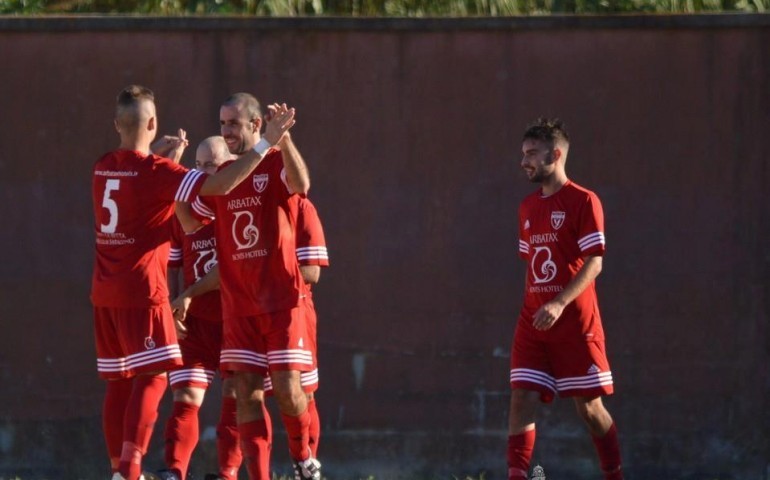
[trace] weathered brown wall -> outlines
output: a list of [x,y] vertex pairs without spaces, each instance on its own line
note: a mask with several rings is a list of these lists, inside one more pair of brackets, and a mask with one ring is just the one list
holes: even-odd
[[[573,139],[568,171],[574,180],[597,191],[605,202],[608,250],[599,289],[618,394],[607,402],[619,425],[630,478],[765,478],[770,460],[770,340],[766,299],[770,282],[769,235],[770,20],[765,16],[693,17],[411,21],[192,19],[0,19],[0,216],[4,221],[0,242],[0,474],[23,473],[30,478],[92,478],[104,465],[98,421],[103,386],[96,376],[88,292],[92,250],[88,170],[98,156],[118,143],[110,122],[115,94],[128,83],[143,83],[156,90],[162,132],[186,127],[193,142],[218,131],[218,105],[230,92],[248,90],[264,101],[286,100],[300,112],[295,137],[312,171],[312,193],[325,225],[332,262],[316,292],[320,321],[322,455],[332,479],[374,474],[379,478],[441,478],[486,470],[488,480],[503,479],[509,343],[521,297],[523,268],[517,258],[515,220],[518,203],[532,188],[518,172],[520,135],[527,122],[540,115],[557,115],[568,121]],[[597,478],[593,451],[569,402],[543,408],[536,458],[554,478]],[[215,405],[208,406],[204,424],[215,423]],[[277,441],[278,464],[285,448]]]

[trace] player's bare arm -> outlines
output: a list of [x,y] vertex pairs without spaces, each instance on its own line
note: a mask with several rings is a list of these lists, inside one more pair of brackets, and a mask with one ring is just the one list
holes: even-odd
[[318,265],[300,265],[299,267],[303,279],[306,284],[317,284],[320,279],[321,271],[321,267]]
[[[282,153],[287,183],[292,192],[305,194],[309,191],[310,183],[309,172],[302,156],[293,141],[290,133],[288,131],[282,138],[278,145]],[[269,121],[275,113],[287,108],[285,104],[276,104],[268,105],[268,111],[264,118]]]
[[186,289],[176,298],[171,302],[171,306],[173,313],[178,335],[181,339],[186,336],[187,329],[184,323],[189,306],[194,298],[203,294],[220,288],[219,266],[215,265],[201,279],[191,285]]
[[[226,195],[239,184],[256,168],[264,156],[251,149],[237,160],[206,179],[200,190],[199,195]],[[267,123],[263,139],[271,146],[276,145],[295,123],[295,109],[284,108],[275,112]]]
[[168,282],[169,294],[170,298],[174,298],[180,294],[182,290],[182,286],[184,285],[183,276],[183,269],[179,267],[168,267]]
[[560,317],[565,307],[581,294],[585,289],[600,273],[602,269],[602,257],[597,255],[586,257],[583,265],[576,275],[558,295],[552,300],[542,305],[535,314],[533,318],[533,328],[544,331],[550,329]]
[[291,135],[286,133],[279,144],[282,153],[287,183],[289,187],[294,193],[307,194],[310,187],[310,179],[308,169],[301,154],[292,140]]
[[203,222],[201,221],[192,214],[192,208],[190,202],[175,202],[175,213],[185,234],[190,234],[195,232],[203,226]]

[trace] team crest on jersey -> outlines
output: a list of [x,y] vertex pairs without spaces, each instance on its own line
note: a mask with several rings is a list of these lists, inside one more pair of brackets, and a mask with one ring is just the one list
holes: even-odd
[[253,185],[255,189],[258,193],[262,193],[265,189],[268,183],[268,174],[255,174],[253,177]]
[[147,350],[155,349],[156,345],[154,341],[151,337],[146,337],[144,341],[144,345]]
[[566,215],[564,211],[553,211],[551,214],[551,225],[554,230],[557,230],[563,225]]

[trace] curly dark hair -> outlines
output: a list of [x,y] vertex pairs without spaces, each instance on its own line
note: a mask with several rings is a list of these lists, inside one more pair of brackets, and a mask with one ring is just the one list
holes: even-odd
[[530,124],[527,128],[523,136],[523,140],[531,139],[536,140],[540,140],[546,142],[552,146],[558,143],[562,143],[569,144],[569,135],[563,122],[557,118],[550,119],[541,117]]

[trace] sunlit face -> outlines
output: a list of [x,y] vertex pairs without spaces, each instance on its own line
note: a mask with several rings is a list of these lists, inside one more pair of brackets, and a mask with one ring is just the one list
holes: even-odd
[[249,119],[245,111],[241,110],[240,105],[225,105],[220,108],[220,124],[221,134],[227,144],[228,149],[232,154],[241,155],[255,146],[259,139],[259,130],[261,126],[261,119]]
[[218,168],[223,162],[225,160],[219,161],[216,155],[215,155],[208,149],[203,152],[198,151],[195,162],[195,168],[200,171],[204,172],[210,175],[216,174]]
[[199,156],[195,162],[195,168],[200,171],[212,175],[216,173],[218,166],[213,159],[209,158],[203,158]]
[[521,166],[531,183],[541,183],[554,173],[555,167],[554,163],[555,155],[555,149],[550,148],[547,142],[535,139],[525,139],[522,145],[522,154]]

